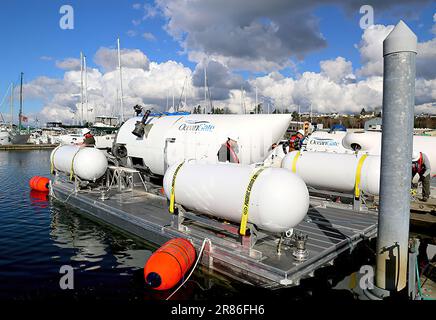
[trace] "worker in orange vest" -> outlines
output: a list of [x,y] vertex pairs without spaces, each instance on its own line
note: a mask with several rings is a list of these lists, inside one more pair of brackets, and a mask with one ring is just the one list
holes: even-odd
[[420,180],[422,183],[422,201],[427,202],[430,195],[430,187],[431,171],[431,167],[430,162],[427,156],[421,152],[414,152],[412,156],[412,183],[416,185]]

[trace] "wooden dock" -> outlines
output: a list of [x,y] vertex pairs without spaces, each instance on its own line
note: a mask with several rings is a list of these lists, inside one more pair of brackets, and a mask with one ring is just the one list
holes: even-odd
[[57,147],[57,144],[12,144],[10,145],[0,145],[0,151],[4,151],[21,150],[40,150],[53,149]]

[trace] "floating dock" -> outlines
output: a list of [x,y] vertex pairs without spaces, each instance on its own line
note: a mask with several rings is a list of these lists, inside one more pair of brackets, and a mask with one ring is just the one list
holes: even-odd
[[4,151],[15,150],[40,150],[53,149],[57,147],[59,145],[55,144],[13,144],[9,145],[0,145],[0,150]]
[[59,201],[78,209],[86,215],[120,229],[159,246],[171,238],[182,237],[190,239],[198,250],[202,246],[204,239],[210,239],[200,262],[212,270],[248,284],[274,289],[276,288],[299,285],[300,280],[314,275],[315,270],[330,264],[343,252],[352,250],[359,242],[377,236],[377,215],[371,212],[356,212],[349,206],[328,207],[324,201],[312,199],[309,211],[305,219],[293,229],[293,235],[303,235],[308,237],[304,244],[308,259],[301,261],[295,257],[295,243],[288,237],[252,230],[251,235],[242,237],[237,234],[237,225],[213,219],[198,213],[189,212],[180,207],[178,215],[171,215],[168,211],[167,199],[159,193],[159,189],[148,186],[146,192],[143,185],[122,191],[119,187],[113,187],[109,190],[79,190],[74,182],[57,178],[52,183],[52,196]]

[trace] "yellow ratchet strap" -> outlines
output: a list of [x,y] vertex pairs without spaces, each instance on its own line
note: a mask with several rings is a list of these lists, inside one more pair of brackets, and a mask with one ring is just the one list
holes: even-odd
[[82,150],[80,147],[79,149],[74,155],[72,158],[70,172],[70,180],[72,180],[74,175],[74,162],[76,155]]
[[183,166],[184,162],[180,163],[182,164],[179,164],[174,173],[172,180],[171,190],[170,199],[169,211],[172,215],[174,213],[175,205],[175,187],[176,177],[178,173],[182,166]]
[[54,158],[56,151],[63,145],[60,145],[56,147],[53,151],[50,158],[50,173],[53,174],[54,172]]
[[299,150],[298,152],[295,156],[292,163],[292,172],[295,173],[296,173],[296,168],[297,162],[301,154],[301,153]]
[[246,233],[246,229],[248,220],[249,208],[249,203],[251,191],[254,183],[257,178],[260,174],[265,168],[261,167],[251,178],[245,193],[244,202],[242,210],[242,214],[240,226],[240,231],[239,229],[240,234],[244,236]]
[[367,154],[364,154],[359,160],[356,171],[355,180],[355,189],[354,187],[355,193],[355,198],[359,198],[360,196],[360,191],[359,187],[361,178],[361,173],[362,167],[364,162],[367,157]]

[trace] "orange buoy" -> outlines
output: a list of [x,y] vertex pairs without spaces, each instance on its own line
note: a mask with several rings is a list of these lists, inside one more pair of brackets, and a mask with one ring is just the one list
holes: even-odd
[[173,287],[182,280],[187,271],[189,270],[195,261],[196,253],[194,246],[187,240],[182,238],[177,238],[168,241],[155,252],[148,260],[144,267],[144,276],[146,284],[150,287],[156,290],[167,290]]
[[29,182],[29,185],[32,190],[34,190],[42,192],[48,192],[49,190],[49,184],[50,180],[48,178],[39,176],[35,176],[31,178]]

